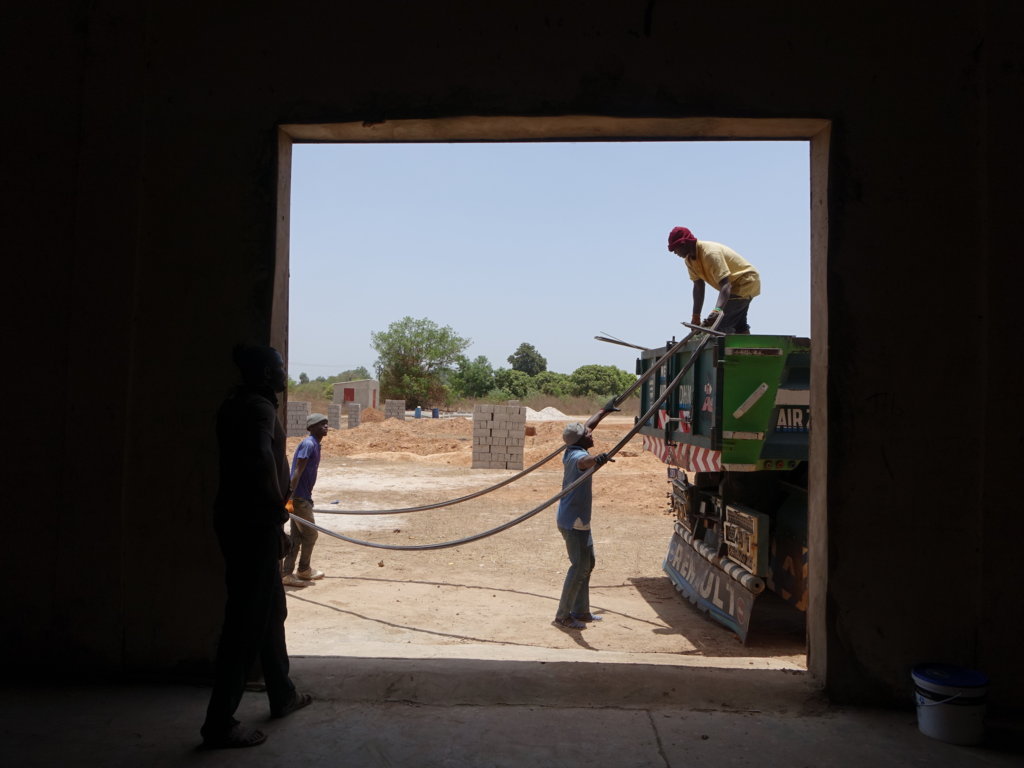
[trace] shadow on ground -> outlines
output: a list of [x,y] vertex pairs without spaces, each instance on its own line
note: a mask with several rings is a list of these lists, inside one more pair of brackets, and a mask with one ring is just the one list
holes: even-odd
[[802,655],[806,653],[806,616],[774,594],[766,591],[755,600],[746,644],[741,643],[735,633],[713,621],[709,616],[687,600],[666,576],[629,579],[637,592],[652,608],[671,631],[683,634],[697,622],[706,622],[701,631],[706,633],[723,632],[735,638],[735,644],[721,643],[716,644],[715,656],[766,657]]

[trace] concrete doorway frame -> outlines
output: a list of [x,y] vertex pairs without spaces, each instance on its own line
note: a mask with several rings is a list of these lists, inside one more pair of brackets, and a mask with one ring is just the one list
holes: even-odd
[[827,508],[828,422],[827,418],[828,372],[828,300],[827,287],[828,225],[828,172],[831,124],[829,120],[808,118],[626,118],[586,115],[547,117],[464,117],[322,124],[285,124],[278,126],[277,153],[276,259],[271,322],[271,344],[282,351],[287,361],[289,256],[292,147],[295,143],[404,143],[614,141],[803,140],[809,141],[810,199],[812,382],[810,411],[814,429],[810,436],[809,493],[809,601],[807,613],[807,660],[809,672],[824,686],[827,667],[827,631],[826,598],[828,567]]

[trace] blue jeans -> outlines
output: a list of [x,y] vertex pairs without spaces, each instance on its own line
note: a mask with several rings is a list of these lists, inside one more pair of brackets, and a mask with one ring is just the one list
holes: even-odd
[[595,564],[594,548],[591,530],[559,529],[565,541],[570,564],[565,579],[555,619],[567,618],[570,614],[584,614],[590,612],[589,593],[589,584],[590,576]]

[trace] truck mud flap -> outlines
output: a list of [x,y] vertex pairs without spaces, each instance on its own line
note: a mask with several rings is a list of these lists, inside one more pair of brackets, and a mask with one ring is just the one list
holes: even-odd
[[691,602],[715,620],[735,632],[742,642],[746,642],[753,605],[757,595],[700,554],[675,530],[670,540],[668,552],[663,564],[663,569],[678,590]]

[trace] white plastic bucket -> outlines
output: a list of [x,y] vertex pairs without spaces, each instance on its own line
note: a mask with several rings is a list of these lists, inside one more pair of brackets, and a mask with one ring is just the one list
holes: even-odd
[[947,664],[930,663],[917,665],[912,669],[919,730],[925,735],[948,743],[964,745],[980,743],[984,737],[984,720],[989,679],[982,672]]

